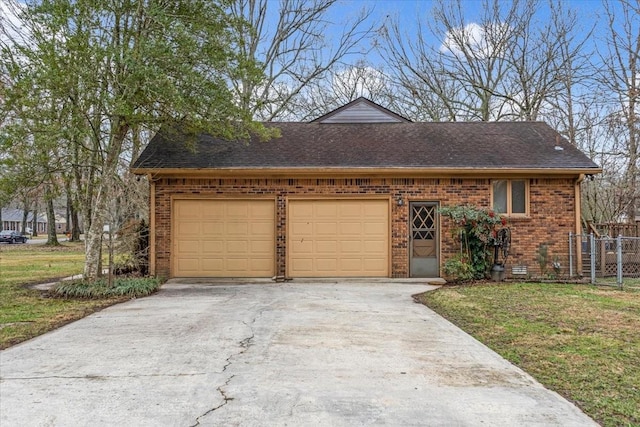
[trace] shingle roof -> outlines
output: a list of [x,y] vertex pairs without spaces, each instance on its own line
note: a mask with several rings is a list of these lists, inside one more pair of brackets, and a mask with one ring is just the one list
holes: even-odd
[[[24,212],[22,209],[12,208],[1,208],[1,216],[3,221],[20,222],[23,220],[23,216]],[[43,212],[38,215],[38,222],[42,222],[47,223],[47,217]],[[33,212],[28,212],[27,217],[27,222],[31,222],[33,219]]]
[[279,128],[282,136],[266,142],[252,141],[248,144],[217,139],[207,135],[198,135],[194,151],[186,148],[187,137],[179,132],[158,132],[134,164],[134,172],[143,173],[152,169],[219,169],[344,168],[364,168],[383,169],[387,168],[462,169],[523,169],[574,170],[600,172],[599,167],[544,122],[367,123],[349,124],[307,123],[279,123],[271,122],[264,125]]

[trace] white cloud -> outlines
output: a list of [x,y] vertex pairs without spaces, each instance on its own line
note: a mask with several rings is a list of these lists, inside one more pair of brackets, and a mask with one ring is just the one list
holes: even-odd
[[450,53],[458,57],[464,57],[465,52],[472,55],[477,58],[484,58],[496,55],[505,48],[501,42],[505,39],[504,35],[511,29],[506,23],[499,23],[486,27],[484,27],[476,23],[471,23],[462,27],[456,28],[447,32],[445,39],[441,45],[439,51],[445,53]]

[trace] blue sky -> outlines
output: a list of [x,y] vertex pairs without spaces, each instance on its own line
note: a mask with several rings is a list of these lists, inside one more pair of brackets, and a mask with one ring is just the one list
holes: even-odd
[[[353,16],[364,7],[373,8],[373,13],[370,19],[374,25],[380,26],[387,17],[393,18],[398,17],[404,30],[409,38],[416,32],[418,18],[425,25],[430,18],[430,13],[435,1],[429,0],[341,0],[334,8],[331,15],[331,19],[336,26],[336,31],[347,18]],[[597,44],[602,43],[605,32],[604,11],[604,7],[601,0],[563,0],[562,4],[576,11],[579,18],[580,26],[577,30],[586,34],[594,25],[598,25],[600,29],[594,32],[595,36],[591,36],[591,42]],[[465,19],[467,24],[475,22],[481,13],[483,2],[479,0],[463,0]],[[547,0],[540,0],[540,11],[536,18],[542,22],[550,15],[547,6]],[[366,57],[367,61],[375,65],[380,62],[379,56],[374,52],[370,52]],[[433,46],[439,46],[443,40],[432,39]],[[616,0],[612,0],[614,6]]]

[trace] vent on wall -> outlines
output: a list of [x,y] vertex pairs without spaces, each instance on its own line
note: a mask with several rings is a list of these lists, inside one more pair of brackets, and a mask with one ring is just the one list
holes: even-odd
[[528,274],[527,267],[526,265],[520,265],[516,266],[513,266],[512,269],[512,275],[526,275]]

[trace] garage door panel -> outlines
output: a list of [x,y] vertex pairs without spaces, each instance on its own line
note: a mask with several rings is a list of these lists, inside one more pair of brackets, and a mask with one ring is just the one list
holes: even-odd
[[347,272],[358,272],[363,270],[363,264],[361,259],[359,258],[355,259],[343,258],[339,261],[341,261],[341,269]]
[[184,220],[196,219],[197,220],[201,219],[201,213],[199,207],[201,201],[184,201],[178,206],[176,206],[176,215],[178,215]]
[[179,260],[179,262],[180,268],[186,271],[197,271],[199,268],[200,263],[199,259],[195,258],[190,258],[184,257]]
[[240,273],[244,271],[249,271],[249,260],[246,258],[239,259],[235,259],[229,258],[226,263],[226,267],[228,271],[233,272]]
[[333,272],[337,270],[337,260],[334,258],[327,259],[325,258],[316,258],[315,260],[318,271],[323,272],[329,272],[329,273]]
[[299,241],[298,240],[294,241],[289,245],[291,252],[303,256],[306,254],[312,254],[314,251],[314,242],[310,239]]
[[321,222],[315,222],[314,233],[317,236],[335,236],[338,229],[338,225],[334,222],[327,222],[321,221]]
[[315,247],[315,252],[319,254],[327,253],[330,254],[335,254],[337,250],[338,244],[338,242],[334,240],[330,240],[326,241],[317,241]]
[[174,235],[173,265],[172,275],[178,277],[270,277],[274,275],[275,265],[275,202],[271,200],[175,200],[173,225]]
[[227,218],[245,218],[245,219],[250,217],[248,202],[246,201],[238,201],[235,203],[228,203],[224,206],[226,207],[225,216]]
[[261,271],[270,269],[273,264],[273,260],[270,258],[258,259],[260,258],[251,258],[250,261],[250,269],[256,271]]
[[299,222],[292,222],[290,229],[291,229],[291,233],[292,233],[297,236],[312,235],[313,233],[313,226],[310,222],[306,221],[303,221]]
[[201,260],[201,271],[210,274],[212,274],[224,268],[224,264],[222,259],[218,258],[206,258]]
[[249,207],[250,217],[255,219],[256,218],[263,218],[269,220],[273,219],[273,207],[266,204],[260,205],[252,203],[249,203]]
[[293,277],[388,276],[389,230],[389,202],[385,200],[294,200],[289,202],[288,219],[289,234],[288,239],[288,273]]
[[249,255],[249,245],[247,241],[226,241],[226,253],[230,256],[238,255],[246,257]]
[[360,202],[343,202],[339,207],[340,216],[343,218],[349,218],[349,217],[358,219],[363,216],[363,207]]
[[355,253],[358,254],[362,252],[363,252],[362,243],[361,241],[343,241],[341,242],[340,243],[340,252],[344,254],[351,254]]
[[200,243],[198,240],[182,240],[178,242],[178,250],[179,250],[189,258],[189,254],[193,255],[199,253]]
[[313,260],[310,258],[301,258],[297,257],[296,259],[291,262],[289,266],[292,276],[299,276],[303,273],[313,269]]
[[302,204],[295,202],[289,203],[289,210],[290,214],[294,217],[308,218],[313,215],[313,205],[307,204]]
[[249,232],[249,224],[245,222],[241,223],[242,222],[230,222],[226,224],[225,234],[231,236],[248,236]]
[[184,236],[191,235],[199,235],[201,232],[201,228],[199,223],[195,223],[185,222],[180,224],[179,223],[177,230],[178,233]]
[[264,221],[262,222],[252,222],[250,225],[250,231],[253,236],[265,236],[270,237],[273,233],[273,221]]
[[362,224],[364,233],[368,235],[375,235],[379,236],[388,234],[385,230],[387,226],[386,221],[378,221],[376,222],[369,222]]
[[205,221],[200,224],[202,234],[208,236],[220,236],[224,234],[224,224],[220,222],[207,222]]
[[270,258],[273,243],[267,240],[259,241],[260,240],[249,241],[250,249],[250,254],[253,256],[267,255]]
[[374,253],[377,254],[383,253],[387,248],[384,242],[377,240],[365,240],[362,245],[362,249],[363,253],[368,254]]
[[225,206],[222,204],[212,204],[207,200],[197,202],[200,204],[199,209],[199,217],[204,220],[218,220],[225,217]]
[[337,216],[337,212],[338,206],[331,204],[326,203],[322,204],[316,204],[313,208],[313,213],[316,218],[334,218]]
[[363,267],[364,269],[373,273],[377,273],[381,275],[386,274],[387,270],[386,268],[383,268],[384,263],[386,263],[386,259],[382,258],[372,259],[366,259],[366,257],[363,261]]
[[356,235],[360,236],[363,231],[363,224],[360,222],[356,222],[350,221],[348,222],[341,222],[339,229],[341,234],[346,235]]

